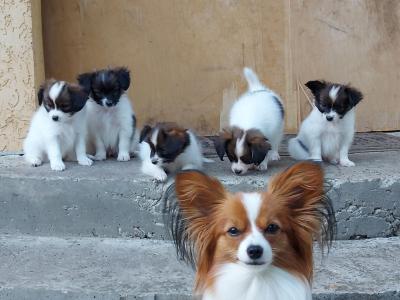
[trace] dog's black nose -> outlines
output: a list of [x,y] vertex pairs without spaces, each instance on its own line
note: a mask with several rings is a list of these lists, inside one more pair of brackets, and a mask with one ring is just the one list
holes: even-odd
[[234,172],[235,174],[240,175],[242,172],[242,170],[235,169]]
[[110,107],[114,104],[111,102],[107,101],[106,104],[109,108]]
[[261,246],[255,245],[250,245],[247,249],[247,253],[250,258],[254,260],[257,259],[259,259],[263,254],[263,248]]
[[329,122],[333,120],[334,118],[331,116],[326,116],[327,121],[329,121]]
[[151,160],[152,164],[156,165],[158,162],[158,160],[157,159],[153,159]]
[[52,116],[53,121],[58,121],[59,119],[59,117],[57,116]]

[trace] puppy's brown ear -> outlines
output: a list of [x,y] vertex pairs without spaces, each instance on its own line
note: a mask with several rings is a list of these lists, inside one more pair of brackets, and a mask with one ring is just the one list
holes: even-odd
[[83,73],[79,75],[78,74],[77,80],[79,84],[79,86],[80,84],[89,95],[91,91],[92,80],[94,76],[95,73],[91,72],[87,72],[89,73]]
[[317,80],[313,81],[309,81],[305,84],[311,91],[315,97],[316,98],[318,98],[322,89],[324,89],[327,85],[328,84],[324,81]]
[[349,102],[351,107],[355,107],[363,98],[363,94],[361,92],[354,88],[350,87],[346,87],[345,90],[348,96]]
[[144,140],[147,136],[152,130],[152,127],[148,125],[145,125],[142,129],[140,134],[139,143],[143,142]]
[[115,69],[119,83],[122,89],[126,91],[129,87],[131,82],[130,72],[127,68],[123,67]]
[[44,97],[44,85],[41,85],[39,88],[39,89],[37,93],[38,100],[39,106],[42,105]]
[[268,152],[271,148],[270,145],[265,137],[260,131],[256,130],[249,130],[246,135],[246,141],[250,148],[252,157],[252,161],[255,165],[259,165],[265,158]]
[[71,101],[72,107],[72,111],[76,112],[81,110],[85,105],[88,99],[89,95],[87,91],[82,86],[74,85],[68,85],[68,91]]
[[218,138],[214,140],[214,146],[218,156],[222,162],[224,160],[223,158],[227,150],[227,145],[233,138],[233,133],[231,129],[224,129],[220,134]]

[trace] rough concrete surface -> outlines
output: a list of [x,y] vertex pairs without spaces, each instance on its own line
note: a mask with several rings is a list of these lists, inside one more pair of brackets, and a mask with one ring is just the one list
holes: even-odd
[[[141,174],[138,160],[122,163],[114,161],[97,162],[91,167],[80,166],[75,163],[67,163],[67,170],[63,172],[52,172],[47,164],[37,168],[28,167],[20,156],[2,156],[0,160],[0,233],[48,235],[117,237],[164,238],[164,229],[162,224],[160,200],[167,184],[157,183],[147,176]],[[398,235],[400,226],[400,152],[394,152],[356,154],[350,157],[356,163],[356,167],[350,168],[339,167],[325,164],[327,180],[332,187],[329,194],[332,199],[338,222],[338,239],[355,239],[369,237],[381,237]],[[294,163],[290,158],[284,157],[281,161],[271,163],[268,172],[254,172],[244,176],[236,176],[231,172],[227,161],[206,164],[205,172],[217,177],[231,190],[252,190],[264,188],[270,176]]]
[[[185,265],[177,261],[172,244],[166,241],[129,239],[73,238],[65,238],[0,235],[0,298],[5,300],[14,299],[23,300],[50,299],[57,300],[72,299],[76,300],[91,299],[140,299],[144,300],[157,299],[190,299],[193,276],[193,271]],[[354,299],[400,299],[400,238],[375,239],[358,241],[336,241],[328,256],[321,258],[320,251],[316,249],[316,272],[313,291],[316,299]]]

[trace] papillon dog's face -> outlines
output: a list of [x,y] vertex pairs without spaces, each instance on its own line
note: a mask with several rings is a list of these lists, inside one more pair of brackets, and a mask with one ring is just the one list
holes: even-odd
[[144,142],[149,144],[151,150],[150,157],[151,162],[155,165],[162,166],[166,164],[174,162],[177,157],[190,145],[190,139],[187,130],[173,123],[160,123],[153,127],[148,125],[144,126],[140,135],[140,143]]
[[315,104],[318,109],[325,117],[328,122],[333,122],[337,121],[345,116],[345,114],[353,108],[361,101],[363,97],[362,93],[355,89],[349,86],[321,81],[310,81],[305,84],[312,92],[315,98]]
[[323,172],[320,166],[306,161],[290,168],[271,179],[267,190],[263,192],[232,194],[225,190],[219,181],[200,172],[188,171],[177,175],[175,185],[177,204],[174,208],[170,203],[166,206],[172,216],[170,220],[172,235],[180,254],[186,259],[197,264],[196,289],[199,293],[212,286],[221,269],[226,265],[233,264],[241,266],[251,272],[266,272],[272,267],[280,268],[305,280],[311,280],[313,268],[312,250],[314,238],[323,237],[330,241],[333,235],[334,217],[329,199],[325,197],[323,183]]
[[254,129],[245,131],[236,127],[232,127],[223,130],[215,142],[215,150],[222,161],[225,154],[226,154],[231,163],[231,168],[234,173],[238,175],[245,174],[248,170],[257,166],[265,159],[266,155],[271,148],[266,137],[258,130]]
[[128,69],[124,68],[115,68],[113,69],[107,69],[89,73],[80,74],[78,77],[78,82],[90,93],[90,97],[98,104],[105,107],[112,107],[118,104],[120,98],[125,91],[129,88],[130,84],[130,74]]
[[82,109],[86,103],[88,98],[88,95],[82,87],[64,82],[65,81],[48,80],[39,88],[38,97],[39,105],[43,105],[52,121],[57,122],[64,122],[69,120],[74,114]]

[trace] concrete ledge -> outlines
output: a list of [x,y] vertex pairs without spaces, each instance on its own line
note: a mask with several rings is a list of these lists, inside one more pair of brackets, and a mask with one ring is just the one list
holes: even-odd
[[[48,299],[57,300],[110,299],[140,299],[145,300],[156,299],[173,300],[181,299],[189,300],[192,286],[193,271],[177,261],[173,247],[169,242],[153,240],[107,239],[93,238],[65,238],[18,236],[9,236],[1,235],[0,240],[0,247],[2,254],[0,258],[0,298],[6,300],[14,299],[23,300]],[[385,299],[399,299],[400,295],[400,238],[375,239],[358,241],[341,241],[335,242],[330,254],[322,260],[317,250],[316,261],[316,274],[314,282],[314,299],[346,300]]]
[[[2,156],[0,160],[0,233],[45,235],[50,236],[72,236],[164,238],[164,230],[161,220],[160,202],[165,185],[156,183],[140,172],[140,165],[137,159],[126,163],[113,161],[99,162],[91,167],[83,167],[73,163],[68,163],[66,172],[52,172],[47,164],[37,168],[28,167],[20,156]],[[351,157],[357,165],[353,168],[348,168],[326,165],[326,175],[333,188],[330,193],[338,219],[338,239],[353,239],[371,237],[386,237],[400,234],[400,152],[393,152],[356,154]],[[230,171],[228,161],[206,164],[206,172],[217,177],[231,190],[251,190],[263,188],[266,184],[270,175],[279,171],[294,163],[289,157],[271,164],[268,172],[255,172],[245,176],[236,176]]]

